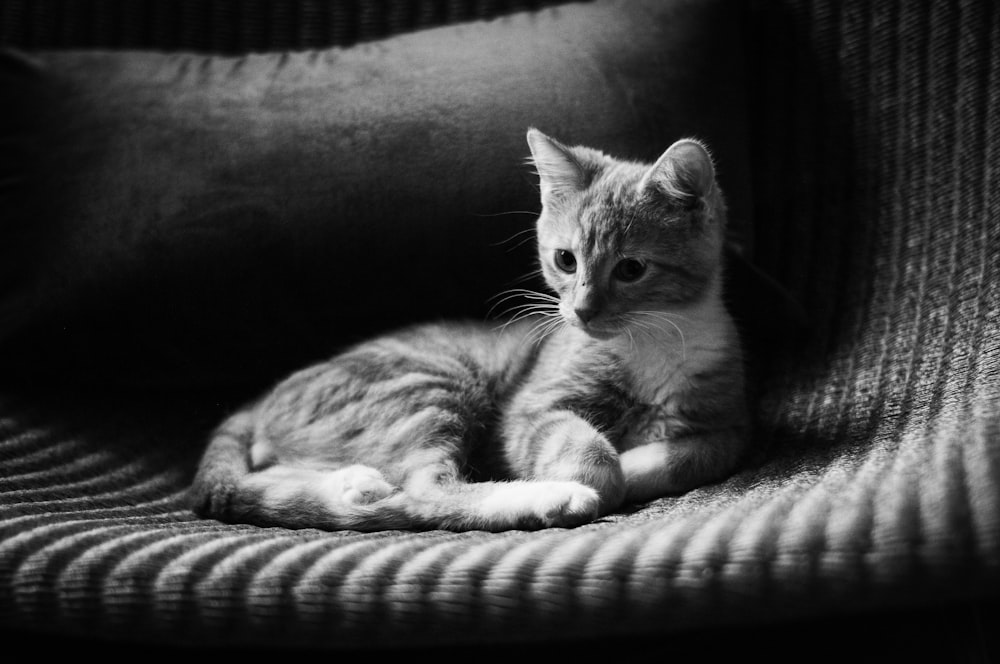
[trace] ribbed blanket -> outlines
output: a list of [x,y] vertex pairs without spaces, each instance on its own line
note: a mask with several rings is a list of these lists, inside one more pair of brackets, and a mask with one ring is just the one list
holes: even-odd
[[672,631],[689,627],[999,595],[1000,577],[1000,13],[992,3],[834,2],[751,4],[748,18],[756,261],[803,305],[812,324],[804,342],[761,345],[752,364],[759,390],[757,454],[729,481],[661,500],[577,529],[498,533],[334,533],[235,526],[195,518],[182,500],[205,435],[221,408],[199,396],[34,391],[8,383],[0,400],[0,623],[7,627],[169,641],[363,646],[522,640]]

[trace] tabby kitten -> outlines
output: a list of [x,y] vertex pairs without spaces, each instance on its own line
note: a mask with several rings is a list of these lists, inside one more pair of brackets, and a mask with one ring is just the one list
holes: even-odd
[[736,330],[721,297],[725,208],[708,151],[698,140],[679,140],[652,165],[619,161],[593,149],[566,146],[532,128],[526,136],[540,180],[542,210],[536,224],[538,252],[544,278],[556,295],[528,294],[535,301],[505,325],[458,323],[421,325],[363,343],[324,362],[295,373],[221,425],[208,446],[190,494],[196,511],[206,517],[265,525],[363,530],[396,529],[506,530],[579,525],[629,504],[682,492],[727,476],[737,464],[748,438],[742,357]]

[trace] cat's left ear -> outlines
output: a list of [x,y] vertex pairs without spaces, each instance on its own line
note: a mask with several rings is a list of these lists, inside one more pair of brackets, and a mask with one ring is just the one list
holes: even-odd
[[673,198],[693,202],[707,195],[713,187],[715,180],[715,171],[712,159],[705,145],[694,139],[684,138],[671,145],[650,169],[643,179],[643,186],[651,187]]

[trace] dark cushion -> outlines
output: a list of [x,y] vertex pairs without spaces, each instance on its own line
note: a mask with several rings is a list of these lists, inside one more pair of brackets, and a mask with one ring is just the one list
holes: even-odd
[[3,165],[17,181],[2,191],[0,326],[0,367],[38,371],[44,366],[95,380],[190,383],[240,381],[268,377],[374,331],[417,320],[487,314],[489,298],[535,268],[530,230],[538,207],[535,178],[526,165],[525,130],[533,125],[566,142],[593,145],[620,156],[652,160],[678,136],[695,135],[713,145],[738,236],[749,213],[737,14],[725,3],[652,2],[581,4],[419,32],[343,49],[226,58],[149,52],[51,52],[4,56],[0,84],[5,99],[16,100],[3,113],[8,136],[21,150]]

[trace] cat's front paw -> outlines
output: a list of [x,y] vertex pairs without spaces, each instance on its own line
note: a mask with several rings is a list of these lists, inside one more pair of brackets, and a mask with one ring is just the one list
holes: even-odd
[[600,497],[597,491],[592,488],[576,482],[546,482],[546,484],[560,485],[547,490],[545,498],[540,502],[538,508],[541,515],[543,524],[547,527],[571,527],[594,520],[599,516]]
[[369,504],[391,495],[395,489],[377,469],[362,465],[353,465],[330,472],[330,489],[340,502],[350,504]]
[[512,528],[532,529],[550,527],[574,527],[593,520],[599,516],[600,498],[597,491],[580,483],[572,481],[527,481],[500,485],[490,496],[485,499],[480,507],[488,527],[498,530]]

